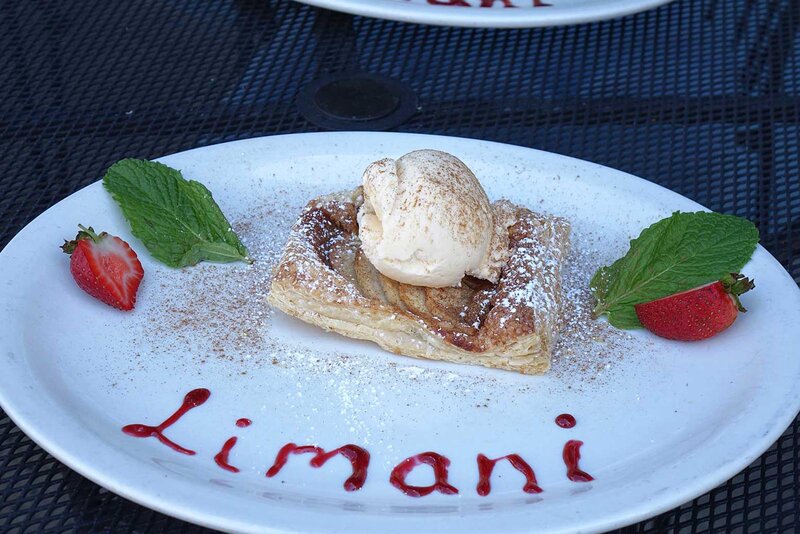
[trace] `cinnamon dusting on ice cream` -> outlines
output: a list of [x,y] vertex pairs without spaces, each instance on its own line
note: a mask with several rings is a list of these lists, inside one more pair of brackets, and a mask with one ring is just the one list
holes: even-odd
[[359,234],[364,252],[372,264],[385,276],[402,283],[433,288],[458,286],[465,274],[496,283],[507,259],[508,239],[506,227],[496,223],[486,194],[472,171],[459,159],[447,153],[433,150],[419,150],[407,154],[396,160],[388,158],[374,162],[364,171],[363,178],[364,202],[358,214]]

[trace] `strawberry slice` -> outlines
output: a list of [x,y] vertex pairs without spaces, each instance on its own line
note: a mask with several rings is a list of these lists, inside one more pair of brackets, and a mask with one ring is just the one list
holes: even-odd
[[106,233],[96,234],[92,227],[86,228],[79,225],[80,230],[74,240],[65,242],[61,247],[64,252],[70,255],[70,270],[78,286],[89,294],[107,304],[121,310],[128,311],[134,308],[138,288],[144,275],[142,266],[136,254],[124,240]]
[[737,297],[755,287],[753,281],[737,273],[732,273],[721,280],[700,287],[642,304],[635,305],[635,311],[642,325],[658,336],[674,340],[691,341],[709,338],[728,328],[735,320],[739,311],[746,311]]

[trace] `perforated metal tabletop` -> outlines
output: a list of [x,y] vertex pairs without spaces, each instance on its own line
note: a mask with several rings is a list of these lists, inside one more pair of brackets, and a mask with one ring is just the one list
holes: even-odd
[[[150,158],[225,141],[282,133],[322,130],[299,113],[295,96],[313,80],[348,70],[390,77],[408,85],[418,96],[418,106],[394,130],[480,138],[533,147],[597,162],[656,182],[718,211],[747,217],[758,223],[764,246],[800,280],[800,32],[800,3],[796,0],[680,0],[649,12],[612,21],[573,27],[508,31],[428,27],[337,14],[283,0],[195,1],[0,1],[0,246],[4,246],[29,221],[59,200],[99,178],[110,164],[126,156]],[[188,532],[205,530],[133,504],[89,482],[42,451],[0,411],[0,532]],[[792,532],[798,528],[800,426],[796,420],[768,452],[732,480],[679,508],[623,530],[627,532]]]

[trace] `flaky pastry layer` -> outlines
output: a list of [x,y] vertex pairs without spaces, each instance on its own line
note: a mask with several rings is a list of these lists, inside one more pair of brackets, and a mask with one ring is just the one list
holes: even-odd
[[540,374],[549,370],[551,349],[557,336],[561,303],[561,269],[569,248],[569,224],[562,218],[540,215],[506,201],[495,202],[492,207],[496,224],[509,235],[509,258],[496,285],[466,277],[459,288],[424,288],[397,283],[378,273],[360,250],[356,213],[362,201],[361,188],[353,191],[324,196],[310,202],[294,226],[275,271],[268,299],[270,304],[290,315],[327,330],[353,338],[371,341],[391,352],[408,356],[511,370],[526,374]]

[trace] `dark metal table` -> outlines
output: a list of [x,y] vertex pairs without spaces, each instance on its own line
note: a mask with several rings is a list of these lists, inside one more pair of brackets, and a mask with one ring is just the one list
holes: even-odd
[[[154,157],[187,149],[242,138],[321,129],[300,115],[294,98],[305,84],[332,73],[357,70],[393,77],[409,84],[419,97],[418,110],[395,130],[474,137],[534,147],[602,163],[662,184],[715,210],[744,216],[758,222],[764,246],[798,279],[800,275],[800,97],[800,3],[796,0],[681,0],[651,12],[609,22],[565,28],[505,31],[425,27],[342,15],[281,0],[80,2],[0,0],[0,247],[28,222],[59,199],[96,180],[111,163],[125,156]],[[179,532],[204,530],[127,502],[82,478],[38,448],[0,411],[0,532]],[[796,420],[776,444],[737,477],[690,503],[624,531],[635,532],[685,531],[790,532],[798,528],[800,426]]]

